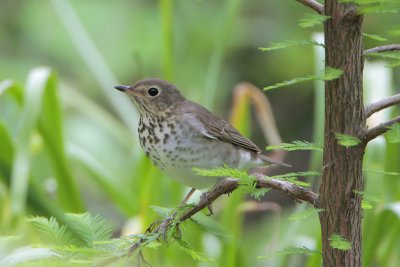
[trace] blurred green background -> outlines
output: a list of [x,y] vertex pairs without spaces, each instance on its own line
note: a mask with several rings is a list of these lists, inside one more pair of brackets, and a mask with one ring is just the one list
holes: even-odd
[[[240,81],[250,81],[261,88],[280,81],[315,73],[323,68],[322,59],[313,47],[297,47],[274,52],[262,52],[257,48],[288,40],[311,40],[314,33],[322,31],[322,27],[304,28],[298,26],[299,19],[311,11],[295,1],[226,0],[222,1],[170,0],[95,1],[61,0],[26,1],[0,0],[0,129],[0,233],[3,237],[0,242],[0,264],[18,247],[9,244],[5,236],[25,235],[23,244],[33,242],[38,238],[24,218],[31,215],[53,216],[62,221],[64,212],[89,212],[103,216],[113,228],[114,235],[143,232],[151,222],[160,217],[149,206],[176,207],[188,189],[163,176],[143,155],[136,136],[138,115],[128,99],[112,87],[117,84],[129,84],[146,77],[160,77],[175,83],[187,97],[208,107],[223,118],[228,118],[231,107],[232,88]],[[145,252],[145,258],[154,266],[321,266],[320,255],[294,255],[257,259],[258,255],[271,255],[276,251],[291,247],[306,247],[320,250],[318,216],[302,220],[289,220],[287,216],[305,209],[306,205],[296,205],[281,193],[271,192],[258,203],[236,191],[232,196],[216,203],[217,214],[209,219],[227,236],[220,236],[189,223],[183,229],[184,239],[214,262],[197,262],[173,245]],[[366,195],[370,196],[364,214],[364,266],[397,266],[399,261],[400,208],[399,145],[390,138],[382,138],[369,147],[365,161]],[[304,140],[321,144],[321,124],[323,116],[321,83],[304,83],[268,92],[283,141]],[[400,91],[400,68],[387,68],[384,63],[373,61],[366,69],[366,103]],[[378,34],[390,40],[382,42],[365,37],[365,48],[400,42],[399,14],[367,14],[364,32]],[[322,153],[290,152],[286,161],[294,166],[293,171],[320,170]],[[261,147],[267,145],[247,105],[248,112],[238,127]],[[394,109],[379,119],[387,118],[399,111]],[[312,182],[318,185],[318,178]]]

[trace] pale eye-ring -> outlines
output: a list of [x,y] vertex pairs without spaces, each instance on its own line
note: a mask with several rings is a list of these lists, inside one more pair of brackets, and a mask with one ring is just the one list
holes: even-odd
[[159,89],[155,87],[150,87],[148,90],[148,94],[153,97],[158,95],[159,93]]

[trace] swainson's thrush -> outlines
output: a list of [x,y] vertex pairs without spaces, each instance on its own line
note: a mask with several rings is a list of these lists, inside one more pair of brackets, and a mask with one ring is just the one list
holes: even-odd
[[206,177],[195,174],[191,168],[212,169],[226,165],[233,168],[246,169],[263,165],[267,162],[281,164],[261,154],[261,150],[252,142],[243,136],[226,121],[216,116],[201,105],[186,99],[174,85],[166,81],[154,78],[141,80],[132,86],[119,85],[114,88],[128,94],[140,113],[140,118],[138,130],[140,143],[146,154],[157,167],[168,176],[182,183],[195,189],[201,189],[213,186],[221,177]]

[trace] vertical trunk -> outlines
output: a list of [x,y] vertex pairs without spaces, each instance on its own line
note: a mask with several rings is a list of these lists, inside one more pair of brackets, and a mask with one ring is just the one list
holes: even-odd
[[[331,17],[325,24],[326,66],[343,70],[343,74],[339,79],[325,82],[325,127],[323,163],[324,167],[320,193],[319,207],[325,209],[320,215],[322,234],[323,266],[348,266],[361,267],[361,196],[354,191],[363,191],[362,164],[364,146],[360,145],[346,148],[338,144],[334,133],[339,133],[362,137],[364,133],[365,120],[362,91],[363,64],[362,27],[363,17],[356,14],[356,7],[352,4],[343,4],[336,0],[325,0],[325,14]],[[352,248],[346,251],[331,248],[329,239],[333,234],[337,234],[351,242]]]

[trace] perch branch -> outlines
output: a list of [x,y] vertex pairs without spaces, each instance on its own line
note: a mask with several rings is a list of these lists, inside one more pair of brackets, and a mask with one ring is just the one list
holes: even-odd
[[381,110],[394,105],[400,104],[400,94],[396,94],[396,95],[391,96],[369,105],[365,108],[365,113],[367,117],[369,117],[373,114]]
[[396,123],[399,123],[400,121],[400,116],[397,117],[384,123],[382,123],[375,127],[368,130],[366,136],[364,140],[365,142],[366,143],[370,141],[378,136],[383,134],[388,131],[390,126]]
[[311,8],[317,12],[318,13],[322,15],[324,11],[324,6],[318,2],[314,0],[296,0],[296,1],[301,3],[306,6]]
[[366,55],[374,53],[379,53],[392,51],[396,51],[400,50],[400,44],[393,44],[389,45],[379,46],[374,48],[368,49],[364,51],[364,55]]
[[[268,177],[259,173],[252,174],[256,177],[256,188],[268,188],[277,190],[282,192],[298,202],[306,201],[316,207],[318,200],[318,194],[307,188],[296,185],[291,182],[273,179],[268,179]],[[203,209],[211,205],[213,201],[222,195],[230,193],[238,188],[240,180],[239,179],[227,178],[221,182],[203,196],[198,203],[186,211],[179,217],[179,221],[182,222],[190,218]],[[148,230],[150,233],[158,233],[160,237],[164,236],[168,228],[172,226],[167,222],[172,221],[176,213],[161,224],[161,227],[157,227],[154,229],[151,225]],[[146,243],[146,239],[142,237],[132,245],[128,254],[130,255]]]
[[[280,180],[272,179],[267,179],[267,177],[261,174],[254,174],[256,177],[257,188],[267,188],[274,189],[280,191],[284,193],[298,202],[306,201],[315,206],[318,200],[318,195],[309,189],[294,184],[290,182]],[[206,193],[205,197],[201,198],[201,200],[195,206],[191,208],[187,211],[180,217],[180,221],[184,221],[192,216],[212,203],[216,199],[222,195],[227,194],[233,191],[239,187],[239,179],[226,179],[222,182],[211,191]]]

